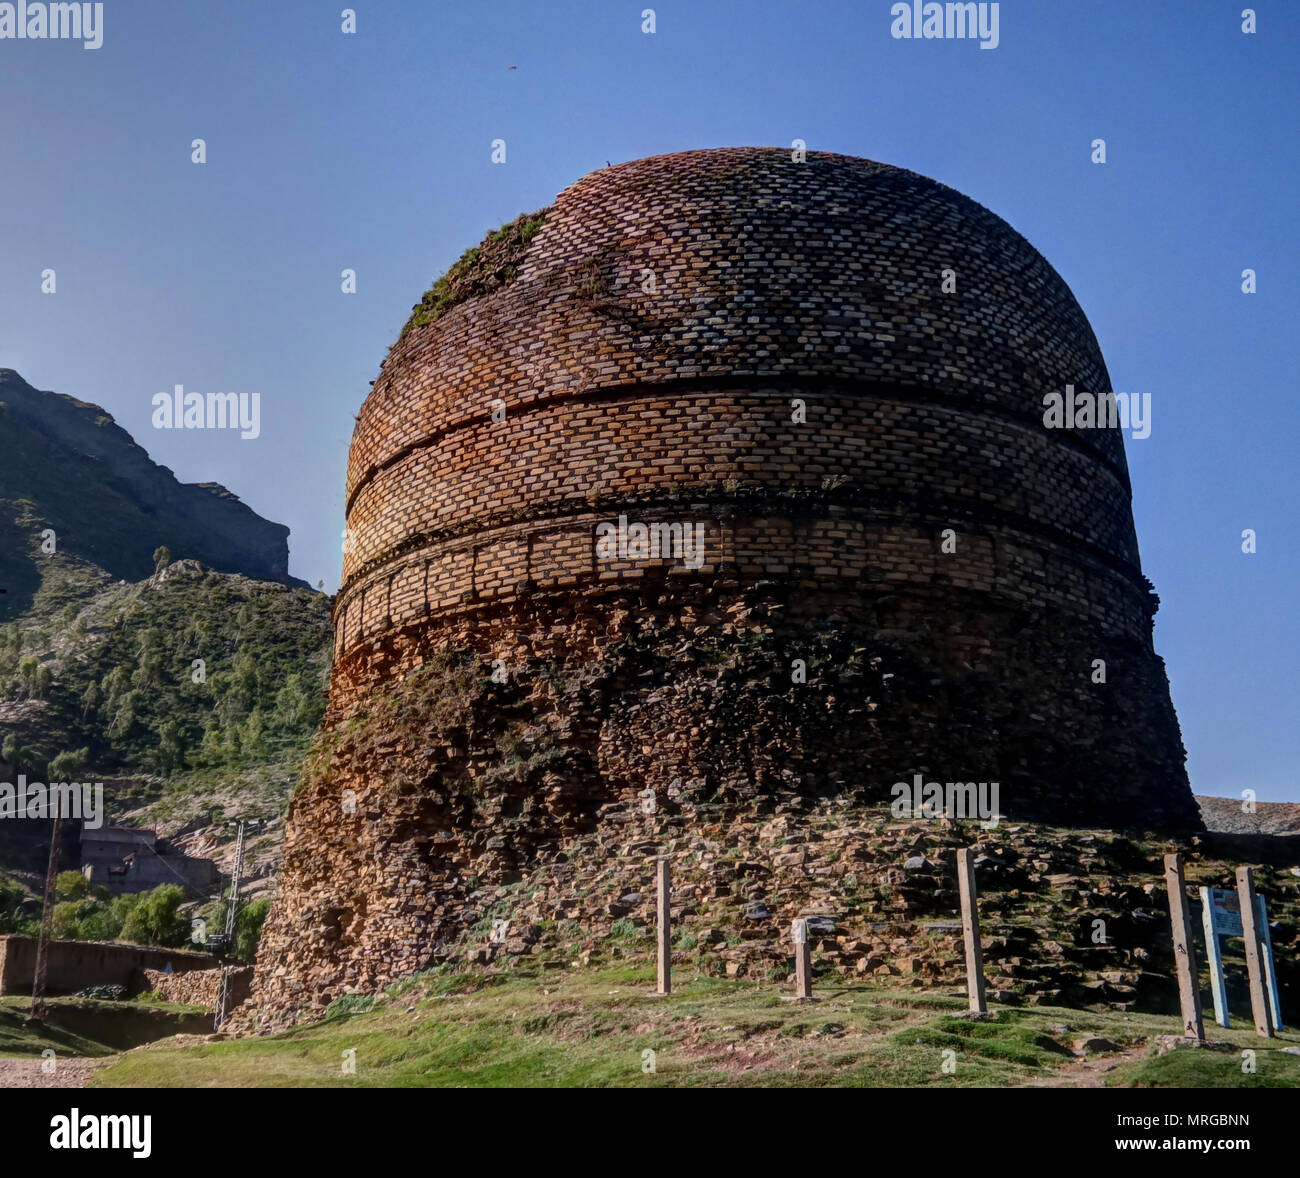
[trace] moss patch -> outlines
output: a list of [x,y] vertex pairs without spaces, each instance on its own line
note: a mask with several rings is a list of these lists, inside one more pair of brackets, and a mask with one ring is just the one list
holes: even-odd
[[466,301],[494,293],[510,285],[517,275],[518,267],[533,238],[542,227],[550,210],[544,209],[522,215],[486,236],[479,245],[468,250],[425,292],[402,331],[403,336],[413,329],[435,321],[454,307]]

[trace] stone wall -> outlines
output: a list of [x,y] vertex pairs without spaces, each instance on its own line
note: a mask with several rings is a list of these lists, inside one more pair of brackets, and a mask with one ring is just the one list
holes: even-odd
[[[217,967],[178,973],[167,973],[159,970],[147,969],[142,971],[142,989],[156,992],[166,1001],[189,1005],[198,1005],[215,1009],[218,995],[222,970]],[[240,967],[229,970],[230,988],[227,1010],[232,1010],[246,1000],[250,992],[253,967]]]
[[[51,940],[48,945],[46,985],[50,995],[73,993],[93,985],[122,984],[132,991],[140,989],[139,971],[147,968],[160,970],[169,963],[175,973],[213,968],[216,959],[206,954],[117,943]],[[0,936],[0,995],[31,995],[34,976],[37,939],[18,935]]]
[[[550,854],[526,856],[515,881],[498,872],[470,890],[443,876],[435,913],[446,935],[406,969],[434,966],[452,973],[524,972],[545,987],[547,978],[585,967],[654,970],[655,856],[666,854],[672,863],[673,964],[680,985],[698,976],[736,978],[776,988],[793,980],[790,923],[797,916],[812,917],[812,954],[820,985],[866,982],[962,994],[965,976],[954,852],[973,845],[987,982],[994,1004],[1096,1005],[1177,1013],[1177,989],[1162,872],[1162,853],[1178,849],[1186,861],[1194,926],[1200,928],[1196,884],[1231,885],[1234,863],[1251,861],[1268,904],[1284,1012],[1300,1001],[1300,880],[1290,871],[1300,853],[1296,839],[1258,839],[1248,848],[1218,845],[1214,837],[1140,840],[1104,831],[1009,823],[987,831],[972,823],[898,821],[884,805],[846,796],[809,798],[791,790],[748,803],[701,801],[698,784],[687,777],[648,815],[635,797],[602,805],[592,829],[564,837]],[[289,1013],[315,1018],[326,1006],[333,959],[313,956],[302,973],[288,970],[271,991],[285,1000],[242,1012],[246,1028],[274,1026]],[[349,983],[364,990],[372,977],[390,976],[413,945],[406,942],[336,945],[336,956],[353,968]],[[1239,941],[1227,969],[1234,1012],[1249,1011]],[[484,842],[507,846],[517,837],[508,816],[492,823]],[[487,856],[461,865],[465,874],[481,869]],[[1099,920],[1107,941],[1096,942]]]
[[[651,585],[574,597],[559,626],[547,602],[462,617],[455,626],[404,629],[368,643],[337,673],[330,713],[289,811],[281,892],[264,934],[254,989],[268,1019],[318,1012],[342,992],[369,991],[436,963],[485,916],[485,897],[520,884],[542,865],[565,862],[604,830],[605,867],[617,868],[626,856],[618,842],[650,789],[661,815],[706,812],[718,842],[733,830],[739,857],[756,858],[761,848],[739,848],[740,830],[758,831],[791,801],[839,798],[847,821],[890,798],[893,784],[921,772],[927,779],[1000,782],[1002,814],[1031,819],[1067,812],[1072,823],[1110,824],[1115,814],[1144,815],[1153,826],[1186,824],[1174,793],[1150,783],[1170,780],[1177,767],[1159,759],[1176,726],[1144,647],[1081,637],[1072,653],[1041,618],[985,610],[978,635],[944,601],[864,605],[857,596],[832,599],[792,590],[781,600],[720,585],[667,595]],[[1124,670],[1101,695],[1080,679],[1068,699],[1059,695],[1060,657],[1077,662],[1096,649]],[[811,880],[799,865],[773,862],[766,886],[796,905],[841,890],[840,880]],[[1014,633],[1018,658],[997,678],[979,670],[985,657]],[[863,864],[853,886],[873,895],[902,864]],[[1093,737],[1110,715],[1127,717],[1101,745]],[[792,657],[808,661],[808,684],[790,682]],[[739,894],[714,900],[729,917],[751,897]],[[1048,689],[1059,693],[1047,714],[1037,712]],[[505,683],[491,678],[496,659],[506,667]],[[673,794],[688,782],[691,810]],[[594,931],[578,904],[583,936]]]

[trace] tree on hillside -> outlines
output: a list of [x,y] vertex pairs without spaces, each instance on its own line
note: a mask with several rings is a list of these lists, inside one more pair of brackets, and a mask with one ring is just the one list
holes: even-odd
[[58,873],[56,880],[56,898],[60,900],[74,901],[85,898],[88,894],[90,889],[88,880],[82,872],[75,870],[69,870]]
[[23,906],[28,897],[22,888],[0,875],[0,934],[20,934],[33,935],[39,927],[39,921],[35,916],[24,913]]
[[85,747],[75,750],[65,750],[56,755],[49,763],[47,773],[52,781],[69,781],[75,778],[89,759],[89,747]]
[[82,902],[79,920],[80,940],[109,941],[115,940],[121,935],[123,928],[123,919],[119,916],[111,905],[99,900]]
[[284,685],[276,695],[272,724],[277,730],[290,734],[304,729],[313,730],[319,722],[324,710],[324,694],[318,691],[313,692],[303,679],[302,675],[296,672],[288,674]]
[[[264,898],[246,904],[239,909],[237,918],[233,956],[242,961],[253,963],[256,957],[261,934],[273,901]],[[224,928],[229,900],[223,898],[204,912],[209,928]]]
[[112,738],[119,739],[126,736],[131,730],[136,720],[136,708],[139,698],[139,692],[133,689],[128,691],[117,699],[115,708],[112,709],[112,718],[107,729],[107,734]]
[[6,736],[0,748],[0,759],[18,770],[33,774],[41,773],[44,761],[38,752],[21,744],[16,733],[11,731]]
[[186,743],[178,721],[169,718],[162,723],[159,729],[158,747],[154,755],[154,760],[158,771],[164,775],[185,768],[186,760]]
[[159,629],[150,628],[142,631],[138,638],[137,667],[130,680],[134,687],[141,689],[161,686],[164,657],[162,638]]
[[237,916],[235,954],[241,960],[251,963],[255,961],[263,927],[272,903],[271,899],[259,899],[240,909]]
[[155,567],[155,575],[160,572],[172,562],[172,555],[170,549],[164,545],[155,549],[152,555]]
[[272,714],[272,723],[278,729],[292,729],[298,724],[308,703],[306,693],[302,687],[300,674],[292,673],[287,676],[284,685],[276,695],[274,710]]
[[130,689],[130,674],[123,665],[118,665],[105,675],[101,682],[101,688],[107,711],[112,712],[116,707],[121,696]]
[[265,721],[260,708],[254,707],[243,728],[241,746],[244,755],[256,759],[261,759],[267,755],[268,750],[265,738]]
[[[126,913],[129,909],[122,907],[117,900],[111,900],[107,888],[97,887],[78,894],[79,890],[71,877],[85,880],[78,872],[66,872],[59,875],[56,894],[59,899],[52,912],[52,933],[56,939],[106,941],[116,940],[121,933]],[[63,885],[64,876],[69,877],[67,889]]]
[[240,717],[246,716],[256,704],[260,694],[259,669],[257,660],[251,653],[245,652],[240,655],[235,662],[227,694]]
[[203,764],[212,765],[223,763],[224,758],[220,726],[211,718],[205,726],[199,753]]
[[173,947],[183,946],[188,938],[190,928],[188,920],[177,911],[184,897],[182,889],[175,885],[162,885],[152,891],[141,896],[128,915],[122,930],[123,939],[140,944]]
[[56,903],[51,913],[51,936],[57,940],[82,940],[79,916],[80,902],[68,900]]
[[32,654],[21,659],[17,672],[21,693],[28,698],[38,699],[43,697],[53,679],[51,669]]

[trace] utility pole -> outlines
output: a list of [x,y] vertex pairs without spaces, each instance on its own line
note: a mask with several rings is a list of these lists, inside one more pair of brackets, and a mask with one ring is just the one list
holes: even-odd
[[225,924],[225,935],[228,946],[233,944],[235,928],[239,889],[242,876],[245,835],[245,822],[241,820],[238,825],[236,852],[232,875],[232,880]]
[[60,806],[55,806],[45,885],[41,923],[39,932],[34,970],[32,1000],[28,1018],[41,1021],[46,1013],[44,1001],[47,971],[48,948],[52,927],[52,913],[55,901],[57,872],[61,847],[61,839],[63,819]]
[[[222,941],[224,952],[228,954],[234,946],[239,890],[243,868],[246,823],[242,819],[238,823],[237,844],[224,930]],[[229,997],[229,966],[222,964],[214,1020],[214,1031],[219,1031],[226,1020]],[[261,820],[252,820],[254,825]]]

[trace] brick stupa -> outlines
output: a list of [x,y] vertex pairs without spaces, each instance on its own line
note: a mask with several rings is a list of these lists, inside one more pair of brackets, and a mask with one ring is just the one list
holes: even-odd
[[[1163,664],[1151,642],[1157,600],[1141,570],[1121,432],[1045,428],[1045,393],[1105,394],[1110,382],[1093,330],[1064,281],[1018,233],[979,204],[934,180],[877,162],[826,154],[737,147],[647,158],[595,171],[470,251],[417,308],[360,411],[347,474],[348,547],[335,612],[336,645],[329,712],[289,814],[282,890],[263,939],[254,998],[277,1019],[313,1013],[342,992],[372,990],[479,944],[492,919],[510,920],[508,935],[588,910],[568,860],[577,842],[641,862],[706,820],[721,834],[831,798],[848,807],[887,804],[897,781],[999,782],[1001,813],[1013,820],[1186,830],[1200,826]],[[509,891],[545,868],[556,886],[550,901],[512,909]],[[709,892],[714,905],[762,906],[776,879]],[[666,542],[649,556],[635,544],[637,524]],[[838,902],[834,879],[808,885],[807,896]],[[601,536],[620,525],[634,543],[601,550]],[[681,894],[693,889],[689,855],[678,869]],[[685,534],[701,542],[688,552],[666,543]]]

